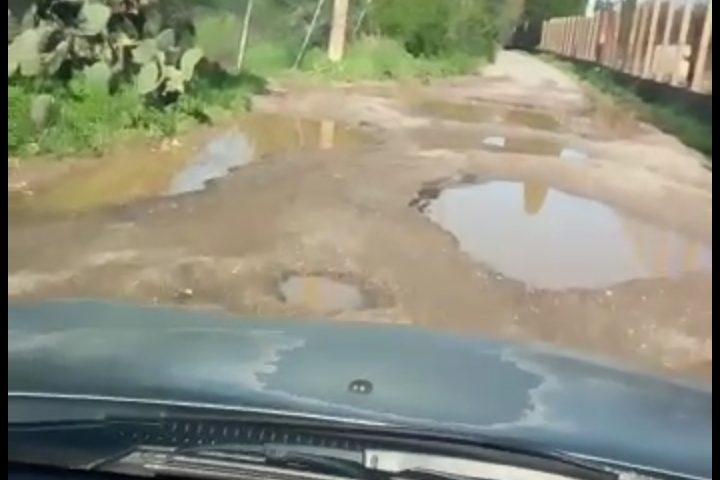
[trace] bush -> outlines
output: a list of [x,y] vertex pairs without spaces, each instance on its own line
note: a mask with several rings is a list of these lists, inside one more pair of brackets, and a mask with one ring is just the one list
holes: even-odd
[[350,80],[365,79],[369,80],[388,79],[396,79],[416,77],[432,77],[446,75],[467,73],[476,68],[478,62],[470,56],[458,53],[444,57],[428,58],[423,57],[417,58],[406,51],[398,41],[387,38],[377,37],[363,37],[355,43],[349,46],[345,56],[341,62],[334,63],[329,60],[324,50],[314,49],[307,53],[302,65],[303,70],[317,76],[332,80]]
[[479,57],[492,58],[498,38],[503,1],[499,0],[409,0],[376,0],[373,4],[371,15],[371,24],[380,33],[397,39],[414,56],[437,56],[452,53],[461,53]]
[[[264,82],[258,78],[245,75],[234,76],[205,65],[201,72],[192,82],[189,91],[176,102],[168,105],[151,105],[131,87],[125,87],[111,94],[107,90],[87,88],[83,82],[72,82],[67,85],[59,83],[47,83],[43,84],[27,82],[8,85],[8,155],[22,155],[44,153],[58,155],[103,151],[127,132],[137,131],[149,137],[172,136],[183,126],[195,122],[210,122],[220,112],[230,112],[249,108],[249,99],[252,94],[263,90]],[[36,127],[31,119],[30,104],[38,94],[50,94],[53,99],[53,114],[42,129]]]

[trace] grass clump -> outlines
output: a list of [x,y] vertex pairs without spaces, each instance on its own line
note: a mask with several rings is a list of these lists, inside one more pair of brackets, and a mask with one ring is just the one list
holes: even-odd
[[[211,122],[222,113],[249,109],[251,94],[262,91],[264,84],[260,78],[248,76],[233,76],[215,68],[208,67],[192,81],[187,92],[172,103],[165,105],[149,102],[131,86],[125,86],[113,91],[89,88],[82,83],[73,81],[69,83],[13,80],[8,86],[8,155],[19,157],[42,154],[62,156],[74,154],[99,153],[129,135],[138,134],[149,138],[171,136],[186,127],[194,124]],[[33,99],[39,95],[50,95],[52,99],[50,111],[42,126],[33,121],[31,111]]]
[[330,61],[325,51],[314,49],[308,52],[301,66],[303,71],[313,76],[330,80],[366,80],[399,79],[418,77],[425,78],[468,73],[477,68],[478,62],[470,56],[458,53],[442,57],[414,57],[398,41],[386,37],[365,37],[350,45],[342,61],[336,63]]

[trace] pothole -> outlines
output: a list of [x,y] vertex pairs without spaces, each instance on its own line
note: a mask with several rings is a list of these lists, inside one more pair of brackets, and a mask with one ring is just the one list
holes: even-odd
[[357,284],[348,280],[333,277],[328,275],[314,274],[305,275],[301,274],[290,274],[282,278],[278,284],[279,298],[288,305],[306,308],[313,311],[324,312],[337,312],[366,309],[374,305],[370,298],[370,294]]
[[566,193],[539,182],[492,181],[483,183],[462,182],[424,188],[412,203],[433,222],[451,234],[457,241],[461,249],[477,262],[505,277],[520,281],[531,289],[591,289],[602,288],[639,278],[674,278],[693,271],[712,272],[712,247],[682,234],[643,221],[600,202]]
[[210,181],[225,177],[231,170],[248,165],[270,155],[316,150],[340,149],[354,146],[370,140],[358,130],[348,128],[329,120],[312,120],[265,113],[248,113],[223,128],[199,129],[180,140],[166,141],[158,148],[124,148],[101,159],[78,162],[64,173],[44,182],[41,188],[19,194],[8,195],[9,210],[15,215],[48,212],[55,213],[84,211],[107,206],[121,205],[140,199],[187,193],[204,189]]
[[556,131],[560,129],[561,124],[555,117],[545,112],[519,108],[508,109],[499,105],[484,103],[464,103],[433,99],[429,100],[416,101],[415,109],[417,113],[435,118],[465,123],[500,123],[524,127],[537,130]]

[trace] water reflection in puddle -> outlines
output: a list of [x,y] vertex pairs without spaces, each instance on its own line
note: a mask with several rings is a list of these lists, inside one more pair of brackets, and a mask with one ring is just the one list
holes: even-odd
[[281,299],[288,304],[307,308],[315,311],[330,312],[361,309],[366,306],[366,299],[361,289],[352,284],[324,276],[316,275],[304,276],[292,275],[280,282],[279,287]]
[[474,259],[506,277],[524,282],[530,289],[602,288],[637,278],[676,277],[691,271],[712,271],[712,248],[674,232],[629,217],[604,204],[549,188],[541,183],[495,181],[482,184],[464,184],[442,189],[426,189],[419,203],[421,211],[458,240],[461,249]]
[[109,205],[117,205],[144,198],[195,191],[203,189],[208,180],[220,178],[233,169],[247,164],[268,155],[300,151],[337,148],[354,145],[363,141],[359,133],[330,121],[299,119],[272,114],[250,113],[242,117],[226,130],[211,130],[190,135],[180,144],[165,143],[164,148],[127,148],[101,159],[78,162],[65,173],[34,190],[31,195],[8,195],[9,209],[14,215],[23,212],[65,212],[82,211]]

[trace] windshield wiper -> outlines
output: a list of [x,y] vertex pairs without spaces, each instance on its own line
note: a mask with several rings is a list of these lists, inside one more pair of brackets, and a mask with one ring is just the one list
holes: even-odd
[[591,469],[584,474],[567,475],[497,463],[430,454],[377,449],[369,450],[349,450],[334,448],[266,443],[268,444],[233,444],[172,449],[157,447],[141,447],[118,459],[95,466],[95,470],[140,475],[149,473],[170,475],[179,474],[201,477],[207,479],[224,478],[242,478],[250,472],[256,474],[263,473],[270,478],[305,478],[324,475],[361,480],[386,480],[393,478],[412,480],[493,480],[509,478],[528,478],[548,480],[605,479],[617,479],[616,475]]
[[306,475],[321,474],[353,479],[370,480],[385,478],[380,472],[364,467],[364,452],[311,446],[291,446],[270,443],[261,445],[255,444],[237,444],[176,449],[148,447],[140,447],[117,459],[95,465],[92,469],[107,472],[141,474],[153,473],[174,474],[197,474],[205,478],[238,478],[249,471],[271,473],[276,469],[281,469],[286,477],[288,471]]

